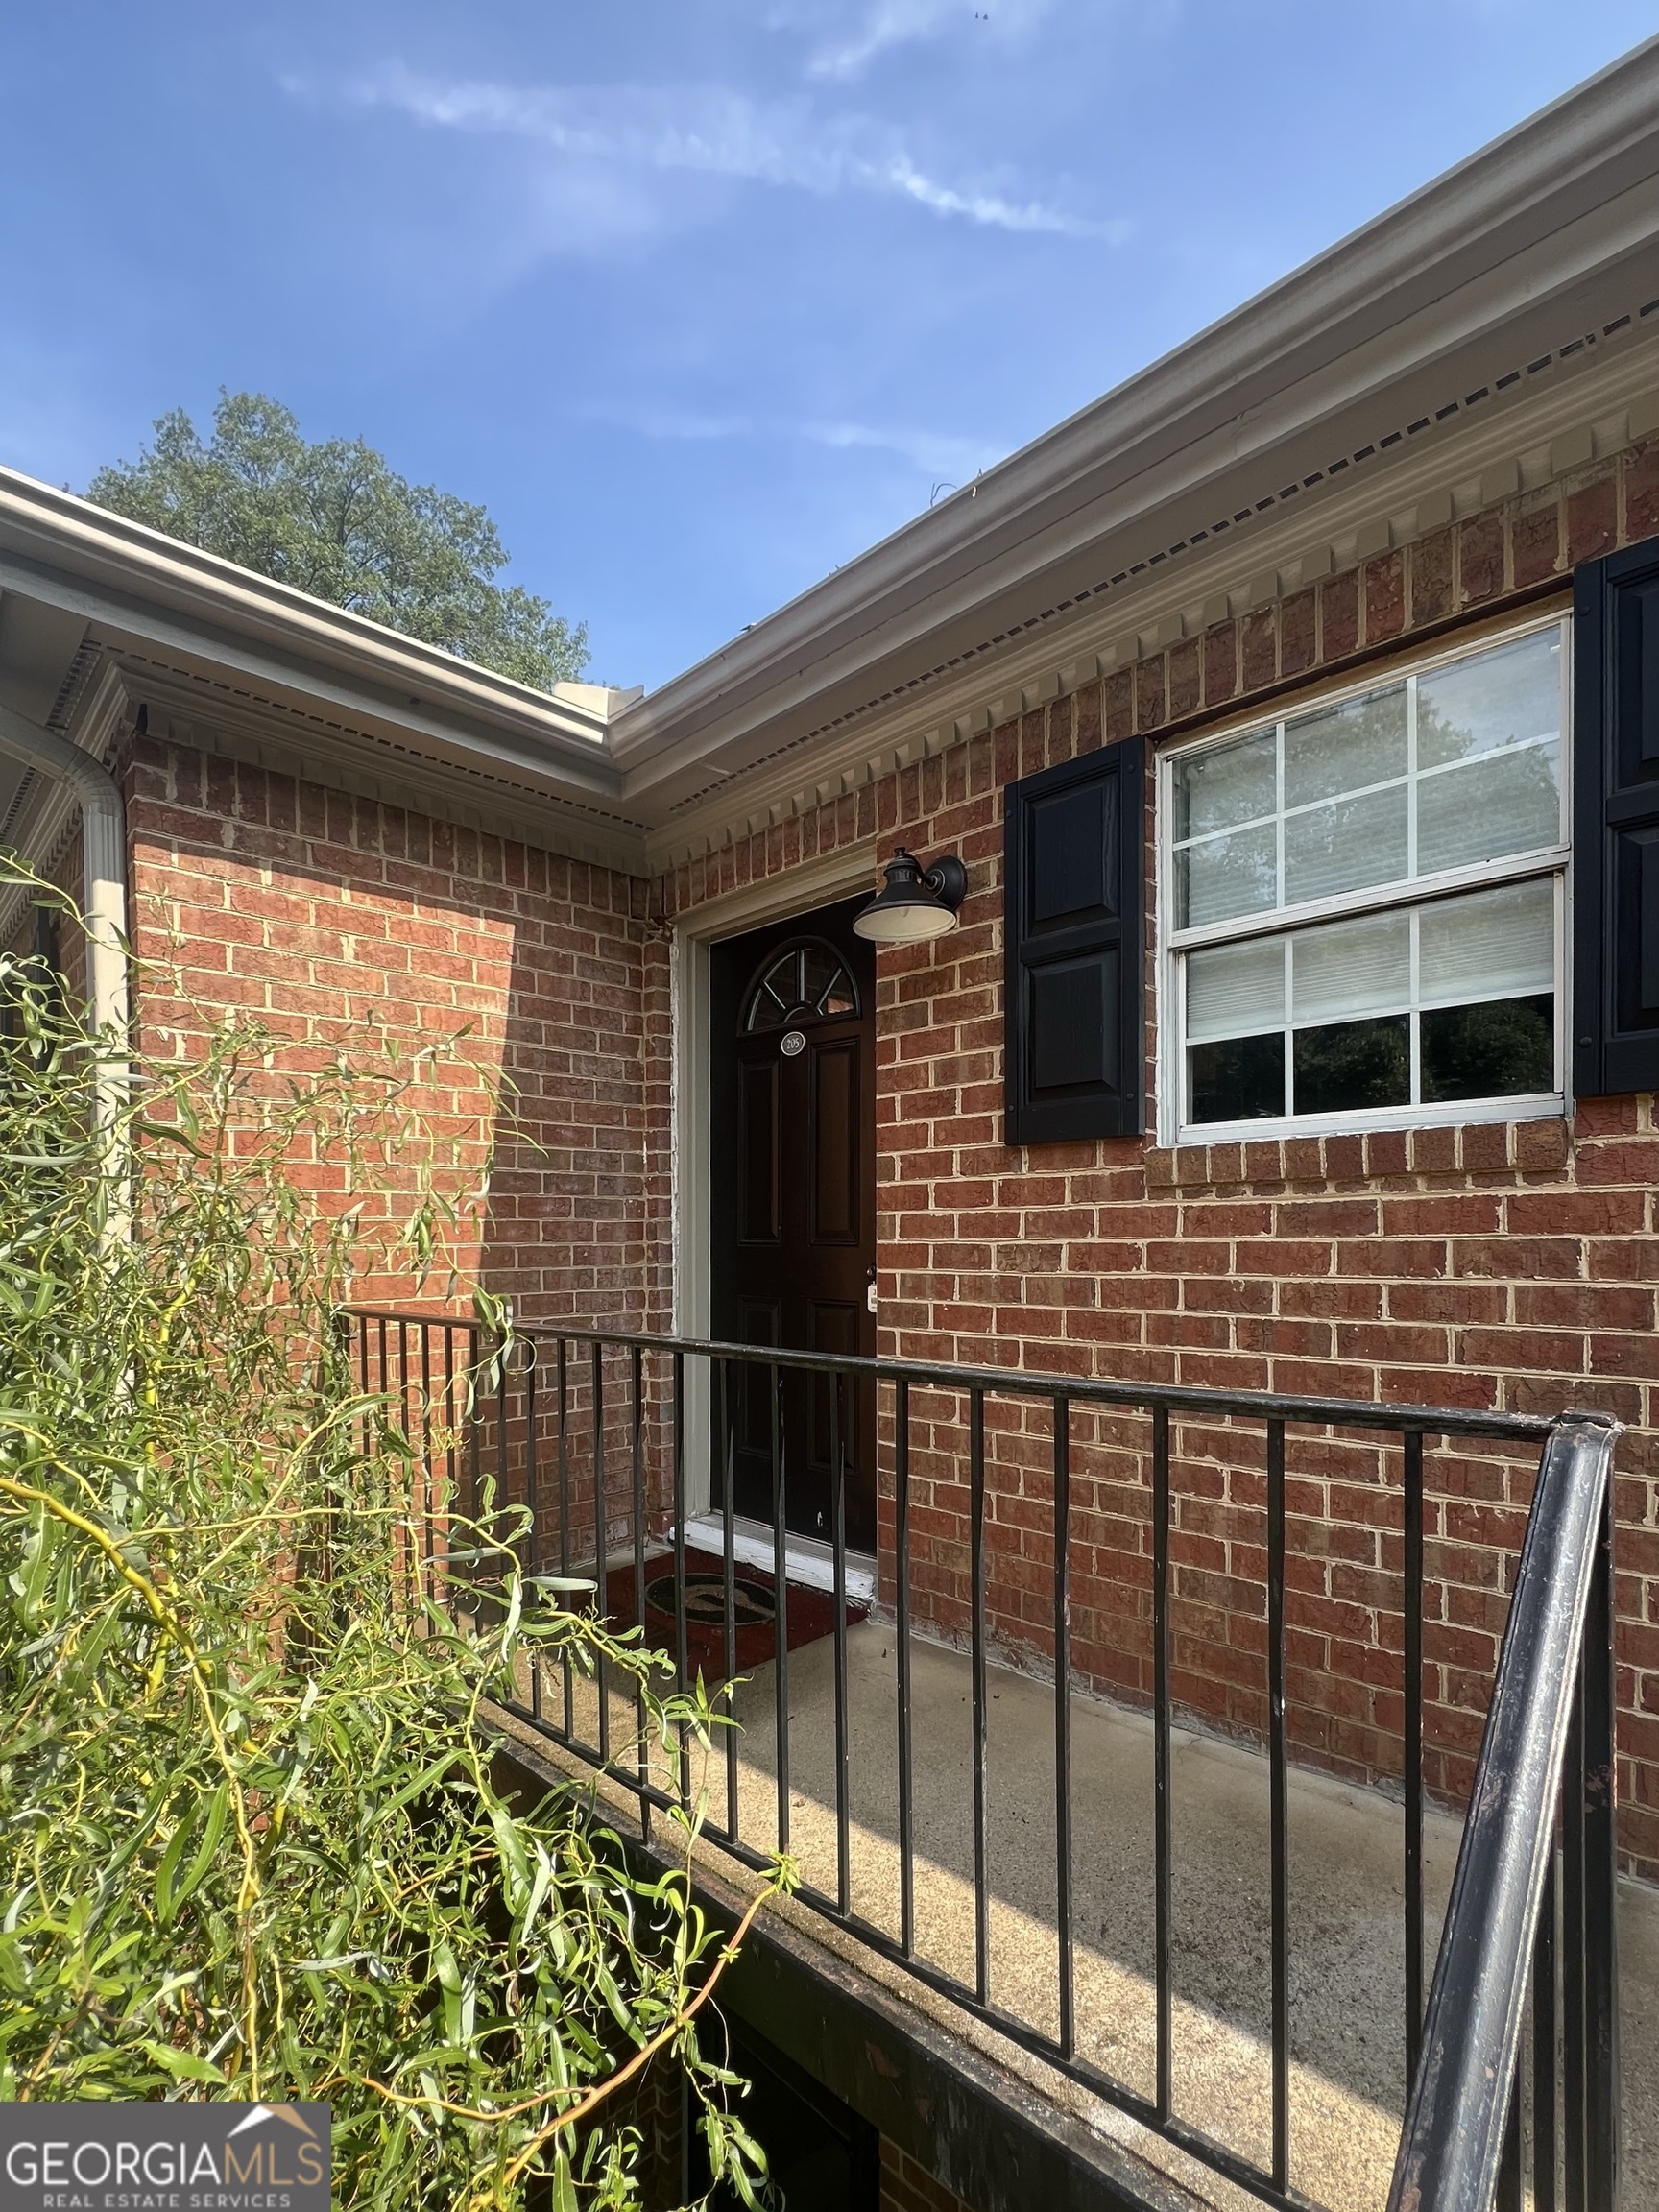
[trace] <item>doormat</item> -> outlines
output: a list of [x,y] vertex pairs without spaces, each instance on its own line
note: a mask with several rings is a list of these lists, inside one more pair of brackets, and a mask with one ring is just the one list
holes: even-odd
[[[693,1681],[699,1671],[710,1686],[725,1679],[725,1578],[721,1556],[688,1546],[685,1555],[687,1671]],[[777,1647],[777,1599],[775,1579],[771,1572],[738,1561],[733,1568],[733,1671],[741,1675],[775,1659]],[[674,1554],[667,1552],[647,1560],[645,1567],[645,1641],[674,1657],[676,1649]],[[787,1584],[787,1647],[791,1651],[831,1635],[835,1624],[833,1594],[791,1579]],[[635,1568],[631,1563],[613,1569],[606,1581],[607,1625],[623,1630],[637,1623]],[[849,1627],[862,1621],[869,1610],[867,1601],[848,1599],[845,1618]]]

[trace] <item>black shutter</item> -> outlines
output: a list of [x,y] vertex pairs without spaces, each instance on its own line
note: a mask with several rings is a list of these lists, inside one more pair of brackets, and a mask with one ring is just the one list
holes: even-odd
[[1007,787],[1005,816],[1005,890],[1006,1142],[1024,1144],[1141,1133],[1142,1127],[1144,854],[1142,743],[1132,740],[1045,771]]
[[1575,744],[1573,1090],[1584,1097],[1659,1090],[1659,544],[1650,541],[1580,567],[1575,577]]

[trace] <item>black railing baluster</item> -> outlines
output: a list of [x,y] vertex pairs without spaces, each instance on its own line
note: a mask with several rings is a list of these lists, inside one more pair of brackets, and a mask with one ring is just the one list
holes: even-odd
[[[688,1689],[688,1671],[685,1532],[686,1495],[685,1450],[685,1355],[677,1349],[672,1355],[672,1483],[676,1691],[683,1697]],[[689,1769],[689,1724],[682,1720],[679,1727],[679,1793],[683,1810],[689,1810],[691,1799]]]
[[774,1362],[768,1369],[772,1485],[774,1589],[777,1846],[780,1852],[788,1851],[790,1833],[788,1603],[784,1418],[781,1368]]
[[509,1381],[507,1371],[508,1336],[497,1339],[496,1363],[496,1505],[498,1510],[506,1510],[511,1504],[508,1432]]
[[[595,1605],[602,1618],[608,1613],[607,1580],[609,1560],[604,1432],[603,1345],[597,1338],[590,1347],[590,1378],[592,1428],[592,1472],[595,1518]],[[600,1759],[610,1762],[610,1720],[608,1667],[602,1649],[597,1655],[595,1671],[598,1707]]]
[[[481,1510],[483,1490],[482,1464],[482,1423],[479,1417],[479,1373],[483,1357],[481,1333],[475,1327],[468,1333],[468,1351],[469,1368],[462,1398],[468,1425],[468,1452],[471,1518],[476,1525]],[[478,1538],[475,1531],[469,1543],[476,1545]]]
[[1620,2075],[1617,1956],[1616,1703],[1613,1601],[1613,1492],[1609,1482],[1604,1503],[1583,1634],[1583,1952],[1584,1958],[1585,2186],[1587,2201],[1598,2212],[1618,2202],[1621,2114],[1617,2090]]
[[[725,1684],[730,1685],[736,1673],[735,1647],[734,1487],[733,1416],[731,1402],[731,1378],[728,1363],[722,1359],[715,1363],[716,1427],[722,1468],[723,1668]],[[726,1837],[734,1842],[739,1837],[739,1780],[737,1730],[729,1725],[724,1732],[727,1794]],[[732,1710],[731,1689],[727,1691],[727,1711]]]
[[986,1617],[984,1396],[981,1388],[970,1390],[970,1483],[973,1813],[975,1887],[974,1911],[975,1991],[981,2005],[990,2002],[990,1948],[988,1869],[988,1724]]
[[1160,2122],[1168,2122],[1172,2108],[1172,1808],[1169,1629],[1169,1577],[1170,1466],[1168,1408],[1160,1405],[1153,1410],[1153,1567],[1155,1979],[1156,2001],[1156,2111]]
[[[559,1490],[559,1551],[561,1577],[568,1578],[570,1571],[569,1527],[570,1511],[568,1345],[562,1334],[556,1339],[557,1430],[556,1466]],[[565,1737],[569,1740],[574,1734],[574,1682],[572,1663],[567,1655],[563,1658],[562,1676]]]
[[1059,2039],[1063,2056],[1069,2060],[1075,2053],[1074,1988],[1072,1939],[1072,1862],[1070,1606],[1070,1401],[1058,1396],[1053,1404],[1054,1667],[1056,1905]]
[[460,1432],[456,1402],[454,1331],[446,1322],[444,1330],[443,1359],[445,1451],[445,1590],[449,1586],[447,1559],[453,1545],[452,1529],[459,1500],[458,1455]]
[[1581,1659],[1574,1689],[1562,1790],[1562,2099],[1563,2212],[1592,2212],[1586,2201],[1586,2017],[1585,1989],[1584,1679]]
[[383,1424],[390,1416],[389,1407],[385,1402],[390,1398],[390,1378],[388,1345],[388,1321],[382,1317],[377,1328],[378,1388],[382,1403],[376,1425],[373,1456],[376,1463],[376,1504],[380,1503],[378,1479],[378,1463],[384,1456],[381,1440]]
[[1535,1947],[1533,1980],[1533,2212],[1556,2212],[1557,2200],[1557,1902],[1556,1853],[1552,1843],[1546,1862]]
[[[536,1343],[527,1339],[525,1343],[526,1360],[523,1381],[525,1433],[525,1475],[528,1520],[528,1571],[532,1578],[541,1572],[541,1524],[536,1431],[537,1418],[536,1388],[538,1359]],[[543,1700],[542,1670],[540,1654],[533,1651],[530,1663],[533,1713],[538,1721],[542,1718]],[[563,1593],[557,1601],[563,1606],[570,1601]]]
[[847,1635],[846,1548],[845,1544],[846,1440],[841,1414],[842,1379],[837,1374],[830,1379],[830,1441],[835,1739],[835,1793],[838,1910],[844,1918],[851,1912],[850,1738]]
[[1524,2212],[1522,2143],[1522,2068],[1518,2063],[1510,2093],[1504,2130],[1503,2153],[1494,2203],[1494,2212]]
[[[643,1635],[646,1625],[644,1455],[643,1451],[643,1349],[637,1343],[630,1348],[630,1447],[635,1619]],[[636,1774],[642,1791],[648,1779],[647,1720],[643,1683],[637,1683],[635,1696],[636,1737]],[[651,1806],[641,1793],[642,1837],[649,1841]],[[600,1611],[608,1614],[609,1608],[602,1601]]]
[[1286,2187],[1289,2176],[1288,1867],[1287,1816],[1287,1761],[1285,1675],[1285,1580],[1286,1569],[1285,1426],[1275,1419],[1267,1427],[1269,1756],[1271,1883],[1272,2061],[1272,2175],[1277,2187]]
[[423,1599],[430,1603],[434,1591],[435,1532],[433,1523],[434,1472],[432,1466],[431,1332],[422,1324],[420,1329],[421,1382],[421,1473],[423,1575]]
[[[389,1488],[388,1504],[405,1525],[401,1531],[394,1530],[394,1541],[398,1543],[402,1554],[405,1576],[404,1601],[412,1616],[414,1597],[420,1585],[420,1533],[416,1524],[419,1503],[418,1478],[411,1463],[406,1505],[400,1500],[396,1507]],[[407,1321],[400,1317],[396,1324],[398,1363],[397,1383],[399,1427],[410,1463],[415,1458],[415,1435],[410,1411],[410,1368]]]
[[909,1556],[910,1411],[908,1379],[901,1375],[895,1382],[895,1546],[896,1680],[899,1771],[900,1944],[904,1957],[912,1956],[915,1944],[912,1696],[910,1653]]
[[1424,1996],[1424,1939],[1423,1639],[1424,1554],[1423,1434],[1409,1430],[1404,1433],[1404,1671],[1405,1930],[1406,2080],[1407,2100],[1420,2056]]

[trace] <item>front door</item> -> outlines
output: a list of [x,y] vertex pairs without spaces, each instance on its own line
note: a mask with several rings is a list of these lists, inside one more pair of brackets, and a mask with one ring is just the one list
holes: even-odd
[[[874,950],[850,927],[861,898],[728,941],[713,948],[712,1238],[714,1334],[727,1340],[861,1355],[875,1352]],[[832,1536],[835,1457],[843,1469],[846,1541],[854,1551],[875,1551],[874,1389],[788,1376],[782,1392],[786,1527],[827,1541]],[[770,1382],[766,1369],[733,1370],[724,1409],[716,1392],[714,1501],[721,1504],[730,1466],[736,1512],[769,1524],[773,1517]]]

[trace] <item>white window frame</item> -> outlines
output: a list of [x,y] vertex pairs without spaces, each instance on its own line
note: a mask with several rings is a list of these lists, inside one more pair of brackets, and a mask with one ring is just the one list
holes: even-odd
[[[1279,702],[1275,712],[1243,714],[1195,739],[1167,746],[1157,757],[1156,854],[1158,1142],[1165,1145],[1215,1143],[1305,1135],[1559,1118],[1569,1111],[1570,964],[1567,950],[1572,834],[1572,617],[1560,612],[1447,641],[1434,650],[1402,653],[1339,687],[1311,687]],[[1560,720],[1564,834],[1561,844],[1424,877],[1181,929],[1174,926],[1173,775],[1176,762],[1254,733],[1267,732],[1316,709],[1343,704],[1476,655],[1553,629],[1562,638]],[[1186,1122],[1185,953],[1207,946],[1240,943],[1358,914],[1405,911],[1454,893],[1543,878],[1554,878],[1554,1052],[1562,1087],[1553,1092],[1474,1101],[1448,1101],[1222,1122]]]

